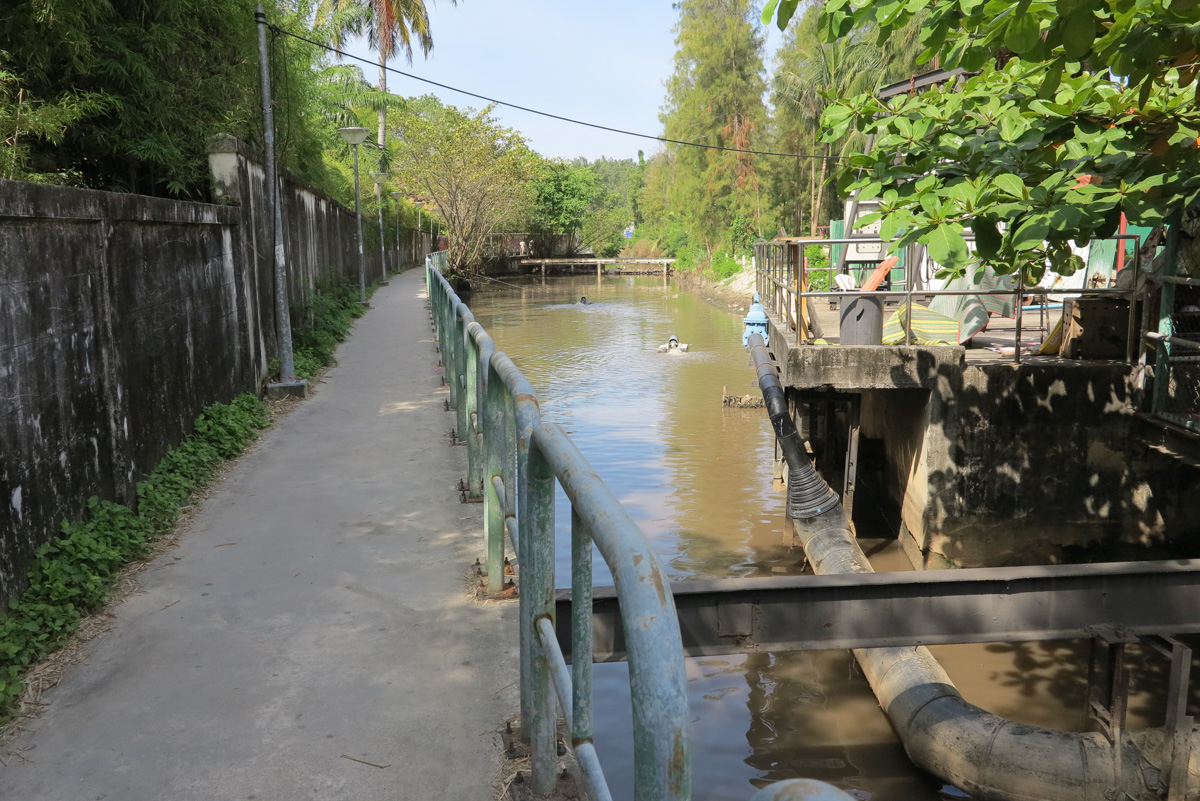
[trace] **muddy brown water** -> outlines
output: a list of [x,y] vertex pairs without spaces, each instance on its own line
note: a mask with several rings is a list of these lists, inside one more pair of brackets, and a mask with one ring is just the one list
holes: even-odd
[[[801,573],[802,554],[787,543],[783,494],[772,485],[773,435],[764,410],[723,410],[721,395],[757,392],[738,317],[656,277],[590,277],[507,279],[478,288],[467,301],[478,320],[523,372],[538,393],[544,419],[560,424],[648,536],[671,580]],[[967,797],[911,765],[849,651],[756,654],[688,659],[689,701],[692,713],[693,797],[699,801],[744,801],[771,781],[802,777],[826,780],[865,800],[908,801]],[[1075,731],[1083,722],[1088,643],[1076,640],[1020,644],[949,646],[932,649],[966,698],[987,710],[1025,723]],[[628,676],[625,664],[595,665],[596,745],[615,800],[632,799],[633,758]],[[570,509],[560,489],[556,501],[558,587],[570,586]],[[877,571],[912,569],[893,541],[863,540]],[[1129,725],[1157,725],[1160,705],[1138,694],[1136,668]],[[687,355],[658,354],[655,349],[673,334],[691,347]],[[610,574],[599,557],[595,558],[595,583],[611,584]]]

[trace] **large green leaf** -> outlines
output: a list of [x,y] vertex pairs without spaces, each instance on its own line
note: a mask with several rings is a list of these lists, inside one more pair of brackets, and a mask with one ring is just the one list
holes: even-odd
[[1002,173],[992,178],[992,183],[1002,191],[1011,196],[1017,198],[1024,198],[1025,194],[1025,186],[1023,180],[1017,175],[1010,173]]
[[1015,251],[1027,251],[1039,247],[1044,243],[1049,231],[1049,220],[1045,215],[1035,214],[1018,224],[1011,235],[1011,245]]
[[1018,10],[1014,14],[1005,34],[1004,45],[1014,52],[1020,54],[1027,52],[1037,44],[1040,33],[1038,18],[1027,10]]
[[948,268],[957,268],[966,264],[970,258],[968,249],[960,227],[954,224],[944,223],[935,228],[932,232],[922,239],[927,246],[930,257],[941,266]]
[[979,217],[970,225],[975,236],[976,248],[979,254],[985,259],[993,259],[997,256],[1002,245],[1002,236],[998,230],[995,220],[985,217]]
[[1096,27],[1094,14],[1089,7],[1083,7],[1076,10],[1063,21],[1062,26],[1063,47],[1066,56],[1072,59],[1080,59],[1089,52],[1095,39]]

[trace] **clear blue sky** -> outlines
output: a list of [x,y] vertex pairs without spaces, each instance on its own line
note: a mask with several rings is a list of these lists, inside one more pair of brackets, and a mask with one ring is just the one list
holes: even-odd
[[[448,0],[428,0],[435,48],[426,60],[416,53],[411,68],[401,57],[389,65],[426,78],[497,99],[572,118],[651,135],[660,135],[663,127],[658,117],[665,95],[664,83],[671,73],[675,48],[673,28],[678,16],[668,0],[618,0],[586,2],[567,0],[522,0],[518,2],[464,0],[454,7]],[[523,132],[533,148],[546,157],[635,158],[640,148],[648,155],[659,147],[657,142],[591,129],[501,107],[496,112],[501,122]],[[483,102],[390,73],[388,90],[408,96],[432,93],[448,104],[481,108]],[[768,32],[767,50],[772,53],[781,35],[772,25]],[[357,55],[372,56],[362,41],[347,48]],[[378,72],[364,65],[366,78],[375,83]]]

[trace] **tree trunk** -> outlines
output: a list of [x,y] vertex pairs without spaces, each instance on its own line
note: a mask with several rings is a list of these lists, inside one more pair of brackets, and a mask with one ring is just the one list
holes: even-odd
[[[819,218],[816,206],[816,165],[814,159],[809,159],[810,219],[810,235],[815,237],[818,233],[817,225]],[[817,149],[816,134],[814,130],[813,140],[813,144],[811,152],[815,153]]]
[[830,146],[826,145],[825,152],[825,156],[822,160],[820,176],[817,186],[817,192],[813,214],[814,232],[816,234],[816,226],[823,217],[823,211],[824,191]]
[[[386,108],[380,108],[378,115],[378,137],[377,142],[382,151],[385,145],[386,139]],[[386,59],[381,54],[379,65],[379,85],[380,91],[386,93],[387,87]]]

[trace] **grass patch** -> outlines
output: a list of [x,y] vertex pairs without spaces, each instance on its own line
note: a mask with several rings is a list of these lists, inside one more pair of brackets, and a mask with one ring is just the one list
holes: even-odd
[[61,536],[39,548],[28,576],[29,587],[0,618],[0,722],[6,721],[24,689],[27,670],[67,640],[85,616],[101,608],[121,570],[130,562],[147,555],[155,536],[170,529],[190,503],[193,493],[210,483],[225,460],[235,457],[271,423],[266,408],[257,397],[244,393],[229,404],[212,404],[196,420],[193,433],[167,454],[138,486],[138,512],[116,503],[90,498],[87,519],[75,522],[63,521]]

